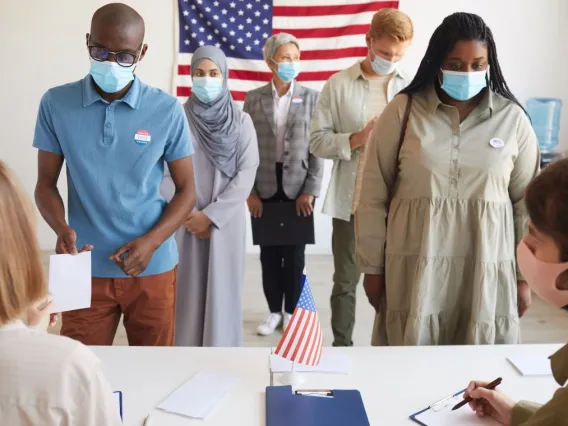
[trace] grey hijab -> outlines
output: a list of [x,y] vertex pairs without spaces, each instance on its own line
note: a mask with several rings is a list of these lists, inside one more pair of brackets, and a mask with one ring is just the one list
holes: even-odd
[[229,178],[233,178],[237,174],[238,152],[238,141],[241,129],[241,111],[234,102],[227,86],[228,76],[228,69],[224,53],[219,49],[213,46],[205,46],[197,49],[192,57],[191,66],[192,77],[201,60],[209,59],[217,64],[223,75],[223,84],[224,90],[212,103],[204,103],[193,95],[189,98],[184,106],[192,132],[197,142],[214,166]]

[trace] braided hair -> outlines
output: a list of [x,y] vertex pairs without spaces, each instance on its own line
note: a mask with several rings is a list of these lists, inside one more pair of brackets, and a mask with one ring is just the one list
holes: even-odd
[[521,104],[512,93],[507,85],[499,64],[496,47],[492,32],[480,16],[474,14],[459,12],[446,17],[440,26],[436,29],[431,38],[426,52],[415,77],[409,86],[400,93],[410,95],[415,95],[433,84],[438,84],[438,76],[443,63],[458,41],[478,41],[487,45],[489,69],[488,84],[490,89],[495,93],[517,104],[524,110]]

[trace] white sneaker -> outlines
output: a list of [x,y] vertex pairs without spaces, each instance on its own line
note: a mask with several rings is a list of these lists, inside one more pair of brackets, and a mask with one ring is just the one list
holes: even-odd
[[282,315],[278,313],[271,313],[267,318],[262,324],[258,326],[257,330],[257,334],[263,336],[267,336],[273,333],[276,329],[282,322]]
[[284,332],[287,328],[291,320],[292,315],[288,313],[285,312],[283,315],[283,330]]

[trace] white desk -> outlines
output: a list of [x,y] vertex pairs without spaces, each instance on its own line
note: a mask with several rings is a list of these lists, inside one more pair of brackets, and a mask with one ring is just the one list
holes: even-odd
[[[245,425],[250,426],[265,425],[265,389],[270,380],[269,363],[270,348],[172,348],[116,347],[90,347],[104,364],[106,374],[114,390],[123,391],[123,426],[142,426],[147,415],[151,413],[151,426],[186,426],[197,425],[210,426]],[[200,371],[208,371],[228,373],[241,377],[237,388],[207,420],[193,420],[153,409],[178,387]]]
[[[147,414],[152,412],[152,426],[189,426],[199,424],[205,426],[265,426],[265,387],[270,385],[269,360],[270,348],[159,348],[93,347],[94,352],[102,359],[114,390],[123,390],[124,426],[141,426]],[[525,345],[521,346],[482,346],[472,347],[324,348],[331,351],[345,351],[351,358],[351,375],[302,374],[306,380],[301,388],[336,389],[357,389],[361,391],[371,425],[412,425],[408,415],[466,387],[471,379],[490,380],[503,376],[504,381],[500,388],[516,399],[527,399],[542,402],[550,399],[557,386],[552,377],[522,377],[506,360],[507,356],[519,353],[550,355],[562,345]],[[240,387],[228,397],[220,408],[205,421],[187,419],[154,410],[155,406],[198,371],[217,371],[241,376]],[[273,374],[273,385],[279,385],[280,374]]]
[[[500,346],[408,347],[374,348],[361,347],[351,348],[328,348],[324,350],[343,351],[351,357],[351,372],[350,376],[307,373],[301,373],[306,381],[298,388],[313,389],[358,389],[361,393],[371,425],[415,425],[407,416],[465,388],[471,380],[484,380],[491,381],[498,377],[504,378],[501,389],[515,399],[526,399],[538,402],[545,402],[550,399],[558,386],[552,377],[522,377],[506,359],[510,355],[521,353],[548,356],[557,350],[563,345],[524,345],[520,346]],[[274,384],[279,386],[282,374],[273,374]]]

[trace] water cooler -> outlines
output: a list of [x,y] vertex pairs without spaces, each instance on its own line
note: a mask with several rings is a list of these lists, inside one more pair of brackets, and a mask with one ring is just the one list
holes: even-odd
[[530,98],[527,103],[527,110],[532,122],[532,125],[537,136],[541,153],[541,169],[562,155],[557,149],[559,141],[559,133],[562,107],[563,103],[562,100],[555,98]]

